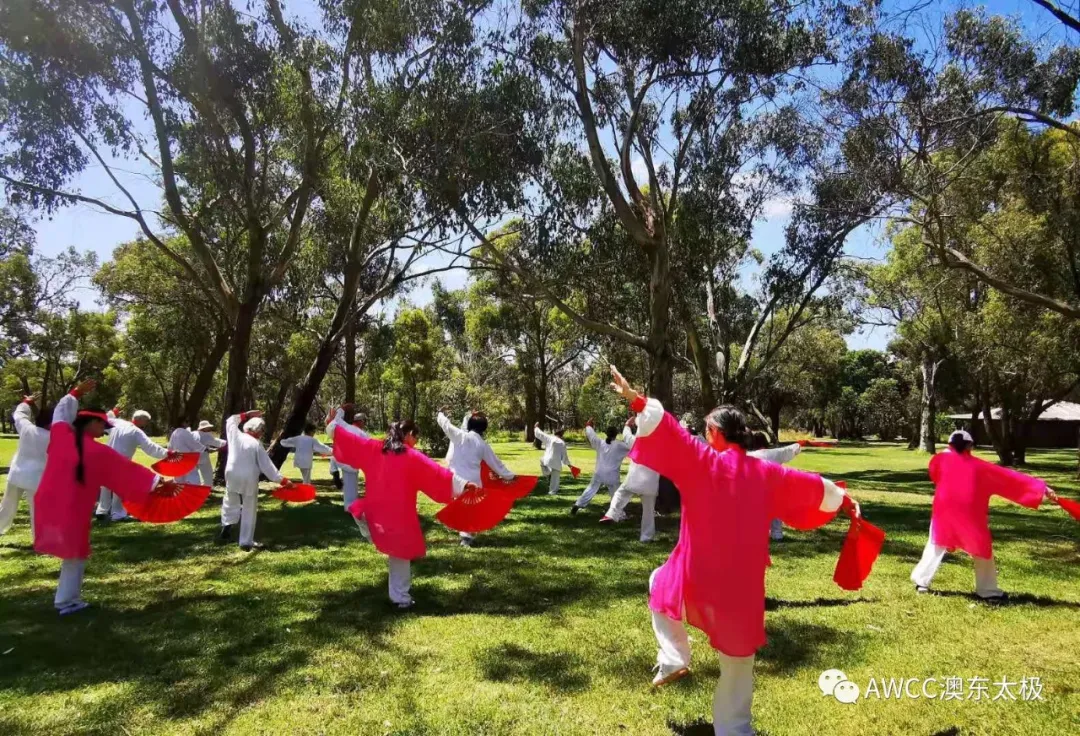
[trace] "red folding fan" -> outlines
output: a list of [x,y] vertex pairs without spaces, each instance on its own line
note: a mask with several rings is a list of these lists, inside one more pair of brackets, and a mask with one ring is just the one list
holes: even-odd
[[498,524],[506,517],[513,505],[515,499],[512,494],[497,488],[481,488],[467,491],[442,509],[436,515],[436,519],[452,530],[469,533],[477,533],[489,530]]
[[141,521],[151,523],[168,523],[178,521],[192,514],[204,504],[211,492],[211,486],[168,482],[159,484],[144,502],[123,501],[123,505],[130,515]]
[[834,581],[843,589],[853,591],[859,590],[870,573],[874,564],[880,553],[885,537],[884,531],[855,515],[854,504],[847,497],[841,506],[852,520],[834,572]]
[[572,475],[575,479],[579,477],[581,473],[581,469],[578,467],[570,465],[570,469]]
[[316,500],[316,490],[314,486],[310,484],[300,483],[294,483],[287,487],[279,486],[272,491],[271,495],[283,501],[297,503],[305,503]]
[[538,483],[539,476],[517,476],[511,481],[505,481],[495,474],[486,463],[481,462],[481,486],[487,489],[497,489],[511,494],[514,499],[522,498],[530,493]]
[[1054,499],[1057,504],[1074,518],[1075,520],[1080,521],[1080,503],[1069,499],[1062,498],[1059,496]]
[[175,459],[166,458],[151,465],[151,469],[160,475],[171,478],[183,476],[194,469],[198,464],[202,453],[194,452],[192,453],[182,453]]

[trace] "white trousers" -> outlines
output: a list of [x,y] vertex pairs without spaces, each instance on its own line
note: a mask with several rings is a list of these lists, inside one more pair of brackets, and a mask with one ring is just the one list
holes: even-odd
[[644,494],[628,489],[624,483],[616,491],[613,495],[606,516],[617,522],[625,521],[626,515],[625,510],[631,499],[635,495],[639,496],[641,500],[642,512],[640,542],[650,542],[655,537],[655,514],[656,494]]
[[303,467],[298,469],[301,475],[303,483],[308,484],[312,483],[311,482],[312,467]]
[[124,507],[121,498],[103,486],[100,490],[98,505],[96,511],[96,515],[103,515],[108,514],[113,521],[118,521],[128,517],[128,513]]
[[773,519],[770,523],[770,539],[775,540],[779,540],[783,539],[783,522],[779,519]]
[[197,466],[200,478],[200,483],[205,486],[213,487],[214,470],[212,462],[208,453],[203,453]]
[[548,478],[549,486],[548,495],[555,495],[558,493],[561,476],[561,467],[557,469],[552,469],[541,463],[540,466],[542,475]]
[[[713,727],[716,736],[752,736],[751,719],[753,692],[753,670],[755,655],[743,657],[732,657],[717,651],[720,660],[721,676],[714,694],[713,703]],[[690,640],[683,622],[655,612],[651,612],[653,628],[658,644],[657,663],[670,670],[689,666],[691,659]],[[650,578],[650,590],[656,574],[655,570]]]
[[239,521],[240,528],[238,544],[242,546],[248,546],[253,544],[257,513],[258,499],[258,480],[245,477],[237,477],[226,474],[226,491],[223,497],[221,512],[221,522],[223,526],[234,525]]
[[[941,565],[947,553],[947,549],[933,543],[931,530],[931,535],[927,542],[920,560],[912,572],[911,577],[912,582],[918,586],[929,588],[934,577]],[[982,598],[1000,597],[1004,593],[998,586],[997,573],[993,558],[972,557],[975,574],[975,589],[976,595]]]
[[57,589],[54,601],[54,607],[59,610],[81,601],[81,592],[86,563],[86,559],[63,559],[61,565]]
[[12,525],[18,509],[20,498],[25,495],[29,508],[31,531],[31,536],[33,540],[34,506],[34,500],[35,490],[27,489],[14,485],[9,482],[7,486],[0,505],[0,535],[5,534]]
[[388,556],[388,577],[389,599],[396,604],[406,604],[412,601],[410,593],[411,585],[411,561],[404,559]]
[[616,478],[615,482],[602,478],[594,476],[585,490],[575,502],[576,507],[583,508],[588,505],[600,489],[605,486],[609,489],[615,489],[619,484]]
[[358,497],[358,472],[342,469],[343,497],[345,509],[347,513],[350,506]]

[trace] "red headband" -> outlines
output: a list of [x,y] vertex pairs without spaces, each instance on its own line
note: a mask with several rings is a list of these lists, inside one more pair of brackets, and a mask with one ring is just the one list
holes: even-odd
[[111,421],[105,413],[87,410],[80,410],[77,414],[78,417],[83,418],[95,418],[104,422],[108,425],[110,425]]

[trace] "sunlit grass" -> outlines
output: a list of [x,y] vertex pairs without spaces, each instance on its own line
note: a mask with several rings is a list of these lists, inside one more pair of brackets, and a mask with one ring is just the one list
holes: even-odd
[[[574,518],[567,511],[592,469],[591,452],[576,445],[570,455],[586,471],[577,482],[565,474],[561,496],[550,499],[541,487],[471,551],[458,546],[456,536],[431,521],[436,505],[422,503],[430,555],[414,566],[415,610],[402,615],[387,603],[385,560],[358,536],[330,483],[325,461],[317,462],[318,502],[294,508],[263,497],[256,536],[268,548],[252,554],[214,544],[220,496],[186,522],[164,526],[133,524],[95,527],[85,594],[95,607],[72,618],[60,620],[50,606],[58,562],[29,552],[25,508],[0,547],[0,734],[59,734],[634,734],[705,733],[718,666],[699,633],[694,677],[659,693],[647,687],[656,650],[646,607],[647,574],[664,560],[676,538],[678,518],[660,518],[656,543],[638,544],[636,517],[611,529],[597,525],[608,495]],[[1080,526],[1051,506],[1036,512],[996,503],[991,514],[1002,585],[1016,602],[1000,609],[973,602],[971,561],[951,556],[934,585],[943,595],[916,597],[907,578],[927,537],[931,488],[925,477],[926,457],[891,445],[807,451],[796,465],[848,480],[870,518],[890,534],[880,562],[862,592],[845,594],[830,579],[845,529],[839,521],[816,533],[792,533],[774,548],[769,580],[768,644],[758,655],[755,727],[767,734],[1067,734],[1080,729]],[[973,676],[1043,679],[1043,702],[865,701],[848,707],[819,695],[817,674],[832,666],[859,682],[872,677]],[[1073,453],[1035,453],[1031,470],[1078,497]],[[495,447],[516,472],[536,472],[540,453],[521,442]],[[0,457],[10,452],[10,440],[1,440]]]

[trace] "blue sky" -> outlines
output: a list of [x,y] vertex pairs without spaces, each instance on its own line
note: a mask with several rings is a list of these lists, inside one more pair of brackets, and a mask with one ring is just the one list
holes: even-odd
[[[39,253],[52,255],[70,246],[95,252],[103,262],[109,258],[114,247],[137,236],[138,227],[130,220],[103,213],[87,206],[80,205],[62,209],[35,223]],[[1060,31],[1048,14],[1028,0],[998,0],[984,4],[988,11],[1020,17],[1033,34],[1060,36]],[[138,163],[123,160],[114,166],[119,177],[143,208],[158,209],[159,189],[148,179],[149,171]],[[790,210],[782,201],[767,206],[765,216],[754,228],[753,245],[766,254],[773,252],[783,241],[783,231]],[[128,207],[99,165],[88,167],[68,189],[99,198],[121,207]],[[865,230],[852,235],[846,247],[847,254],[867,258],[882,258],[884,249],[873,231]],[[878,328],[850,336],[848,346],[884,348],[890,337],[889,329]],[[958,7],[974,7],[972,3],[939,3],[938,9],[923,12],[938,20],[928,27],[940,29],[942,17]],[[463,285],[467,277],[463,271],[444,275],[441,280],[451,289]],[[309,17],[313,7],[311,2],[287,3],[299,17]],[[430,288],[425,285],[414,290],[409,298],[416,303],[425,303],[430,297]],[[94,292],[87,290],[80,296],[86,307],[94,307]],[[886,1],[886,6],[901,7],[905,4]]]

